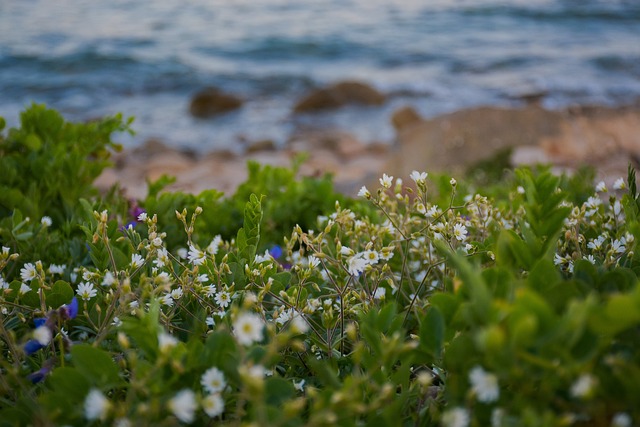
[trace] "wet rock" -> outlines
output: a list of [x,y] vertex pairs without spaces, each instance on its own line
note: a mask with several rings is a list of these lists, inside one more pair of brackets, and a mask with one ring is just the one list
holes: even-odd
[[266,140],[261,140],[253,142],[249,144],[246,150],[247,153],[253,153],[263,151],[272,151],[276,149],[276,145],[274,141],[269,139],[264,139]]
[[400,132],[405,129],[409,127],[419,123],[422,121],[422,117],[417,113],[415,109],[409,106],[407,106],[399,109],[394,112],[391,119],[392,124],[396,132]]
[[190,113],[194,116],[200,118],[207,118],[238,109],[242,104],[242,100],[239,98],[229,94],[224,93],[215,88],[207,88],[197,93],[192,99],[190,105]]
[[372,87],[364,83],[353,81],[344,81],[325,88],[318,89],[310,93],[298,102],[294,108],[294,112],[298,113],[319,111],[339,108],[347,104],[379,105],[385,102],[385,96]]

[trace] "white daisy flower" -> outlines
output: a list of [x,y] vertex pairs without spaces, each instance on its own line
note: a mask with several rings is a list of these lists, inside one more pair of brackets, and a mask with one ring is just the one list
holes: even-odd
[[111,406],[111,404],[101,391],[95,388],[92,388],[84,400],[84,410],[85,418],[89,420],[105,419]]
[[216,294],[215,299],[215,300],[219,307],[225,308],[229,305],[231,301],[231,297],[229,293],[225,291],[221,291]]
[[159,348],[162,353],[166,353],[177,345],[179,341],[173,336],[163,331],[158,334],[158,344]]
[[613,189],[616,190],[621,190],[626,188],[626,183],[623,178],[619,178],[614,182],[613,186]]
[[458,223],[454,225],[453,232],[454,237],[459,241],[463,241],[466,240],[468,232],[466,226],[463,225]]
[[243,345],[249,345],[255,342],[261,341],[263,338],[263,328],[264,326],[262,320],[258,315],[251,313],[242,313],[236,317],[233,327],[234,333],[238,342]]
[[363,272],[368,263],[362,256],[361,254],[357,254],[347,259],[347,269],[350,275],[355,276]]
[[212,255],[216,255],[220,246],[222,242],[222,239],[220,235],[216,235],[209,244],[206,249],[207,252]]
[[116,283],[116,279],[111,271],[107,271],[103,277],[102,286],[110,287],[111,286],[115,283]]
[[195,418],[195,412],[197,408],[197,405],[195,393],[189,389],[183,389],[176,394],[173,398],[169,400],[168,405],[171,412],[181,421],[188,424],[193,422]]
[[37,271],[35,265],[32,263],[26,263],[22,269],[21,269],[20,273],[22,280],[26,282],[30,282],[32,280],[37,277]]
[[591,394],[595,387],[597,382],[596,378],[589,374],[582,374],[571,386],[570,392],[573,397],[580,398],[586,398]]
[[202,401],[202,406],[204,411],[208,416],[212,418],[221,415],[224,411],[224,406],[225,404],[223,399],[220,394],[211,394],[205,397]]
[[378,252],[374,250],[366,250],[362,255],[363,258],[368,264],[373,265],[378,263],[380,257]]
[[445,427],[468,427],[470,421],[470,417],[468,412],[465,408],[457,407],[446,411],[442,414],[442,425]]
[[415,170],[410,174],[410,177],[416,184],[420,185],[424,185],[428,176],[428,172],[419,172]]
[[132,254],[131,261],[130,265],[132,269],[136,269],[140,267],[144,264],[144,259],[141,255],[136,253],[137,254]]
[[96,296],[97,294],[97,290],[95,290],[93,284],[89,283],[82,282],[78,285],[77,290],[77,295],[81,297],[83,300],[87,301]]
[[475,366],[469,373],[469,380],[472,386],[472,390],[480,402],[489,403],[498,400],[500,391],[498,384],[498,380],[495,374],[489,373],[479,366]]
[[187,257],[192,264],[195,265],[201,265],[205,263],[206,261],[206,253],[192,245],[190,245]]
[[379,179],[380,184],[385,188],[390,188],[393,182],[393,176],[389,176],[385,173],[384,173],[382,178]]
[[304,387],[306,380],[304,379],[300,380],[302,381],[296,382],[294,379],[293,382],[294,388],[299,391],[302,392],[304,391]]
[[50,227],[52,224],[52,219],[48,216],[43,216],[41,219],[41,224],[45,227]]
[[608,190],[604,181],[600,181],[596,186],[595,191],[599,193],[607,192]]
[[148,220],[148,216],[146,212],[142,212],[142,213],[138,215],[137,220],[140,222],[146,222]]
[[359,196],[357,197],[364,197],[368,199],[372,198],[371,197],[371,194],[367,188],[365,187],[367,186],[362,186],[357,195]]
[[212,367],[203,374],[201,378],[201,384],[206,391],[211,394],[223,391],[226,386],[226,382],[225,380],[224,373],[215,367]]
[[19,294],[22,295],[30,291],[32,291],[31,290],[30,286],[26,285],[25,283],[21,283],[20,289],[19,290]]

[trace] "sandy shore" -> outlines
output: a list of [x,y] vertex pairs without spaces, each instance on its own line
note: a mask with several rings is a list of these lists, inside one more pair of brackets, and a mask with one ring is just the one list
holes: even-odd
[[308,153],[308,159],[300,169],[302,175],[317,176],[327,173],[333,174],[337,190],[353,196],[361,185],[373,185],[382,172],[405,178],[413,170],[446,172],[460,176],[468,166],[491,157],[506,147],[513,147],[512,164],[551,163],[560,169],[569,171],[583,165],[591,165],[597,168],[598,178],[610,184],[618,177],[625,176],[629,162],[637,166],[640,159],[640,106],[620,107],[580,107],[559,111],[550,111],[531,105],[523,108],[511,109],[484,107],[464,110],[430,119],[423,119],[410,109],[398,110],[391,119],[396,129],[395,142],[365,145],[347,132],[331,131],[293,136],[284,148],[276,149],[267,141],[256,143],[240,155],[227,152],[215,152],[199,155],[170,148],[158,141],[148,141],[142,147],[115,154],[115,166],[105,171],[97,180],[97,187],[105,189],[118,182],[132,199],[146,196],[146,179],[154,180],[165,174],[176,176],[177,180],[169,189],[197,193],[210,187],[230,194],[247,178],[246,163],[250,159],[269,165],[288,166],[299,153]]

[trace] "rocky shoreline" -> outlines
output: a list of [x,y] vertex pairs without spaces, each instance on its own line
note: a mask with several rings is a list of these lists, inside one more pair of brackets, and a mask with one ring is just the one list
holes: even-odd
[[438,171],[459,175],[471,165],[490,158],[507,147],[512,147],[512,164],[550,163],[560,170],[570,171],[583,165],[595,166],[599,178],[610,184],[618,177],[625,176],[629,162],[637,166],[640,159],[640,106],[614,107],[586,106],[557,111],[546,110],[533,103],[521,108],[481,107],[463,110],[425,120],[409,107],[398,110],[390,119],[397,131],[394,142],[366,144],[347,132],[335,130],[309,132],[293,135],[284,147],[277,148],[271,141],[257,141],[240,154],[227,151],[198,154],[169,147],[158,140],[147,141],[144,145],[114,155],[115,166],[104,171],[95,184],[101,189],[106,189],[118,182],[130,198],[143,198],[147,190],[146,179],[154,180],[165,174],[178,178],[168,189],[196,193],[211,187],[230,194],[247,178],[246,162],[252,160],[271,165],[288,166],[303,152],[309,156],[300,169],[300,175],[316,176],[333,173],[336,189],[352,196],[361,185],[373,185],[382,173],[405,177],[413,170]]

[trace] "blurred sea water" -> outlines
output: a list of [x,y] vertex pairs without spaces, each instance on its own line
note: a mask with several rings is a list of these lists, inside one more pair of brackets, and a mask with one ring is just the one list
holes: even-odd
[[[522,95],[542,93],[545,108],[558,108],[578,104],[624,105],[640,100],[640,1],[636,0],[280,0],[156,0],[149,2],[114,0],[102,3],[89,0],[4,0],[0,2],[0,115],[16,126],[19,112],[31,102],[44,103],[61,111],[69,119],[84,120],[118,112],[135,116],[135,137],[116,138],[131,147],[155,136],[172,145],[203,151],[238,147],[238,140],[272,139],[279,145],[300,128],[337,128],[352,132],[365,141],[390,141],[394,135],[388,117],[399,106],[412,105],[427,117],[477,105],[519,105]],[[346,107],[334,112],[293,116],[293,104],[310,89],[348,78],[370,83],[390,97],[382,107]],[[191,95],[209,85],[244,98],[242,109],[210,120],[193,119],[187,111]]]

